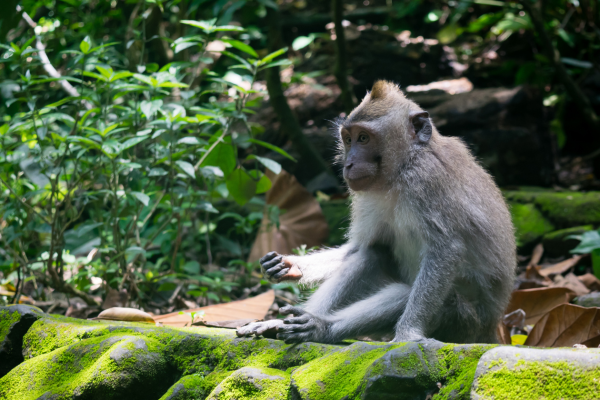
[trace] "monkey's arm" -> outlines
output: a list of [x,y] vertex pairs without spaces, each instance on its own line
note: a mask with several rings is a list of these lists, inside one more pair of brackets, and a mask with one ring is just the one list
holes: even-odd
[[370,297],[353,303],[347,307],[330,315],[316,315],[296,307],[286,307],[279,311],[283,313],[294,314],[294,317],[284,320],[283,325],[279,325],[277,338],[283,340],[287,343],[294,343],[312,341],[326,343],[334,343],[357,336],[391,331],[405,308],[410,292],[410,286],[402,283],[391,283]]
[[275,252],[269,253],[260,260],[264,274],[272,281],[278,282],[288,280],[298,280],[300,284],[313,285],[321,283],[342,266],[344,259],[352,249],[351,245],[347,244],[338,248],[334,248],[318,251],[304,256],[280,255]]
[[432,328],[432,319],[439,316],[442,307],[452,289],[453,282],[456,275],[463,246],[460,240],[447,240],[442,242],[444,246],[438,244],[429,248],[422,261],[419,272],[409,295],[405,310],[396,326],[396,334],[393,340],[395,342],[412,341],[426,338]]

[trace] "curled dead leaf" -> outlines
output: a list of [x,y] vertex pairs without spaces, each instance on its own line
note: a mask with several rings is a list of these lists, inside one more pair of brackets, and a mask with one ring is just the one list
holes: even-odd
[[519,290],[515,290],[512,294],[511,300],[507,308],[505,313],[508,314],[518,309],[522,309],[526,313],[525,325],[534,324],[547,313],[558,305],[568,303],[575,295],[570,289],[563,287],[554,287],[550,288],[542,288]]
[[290,254],[291,250],[305,244],[308,248],[323,244],[329,233],[328,225],[319,204],[311,194],[297,181],[295,177],[282,170],[277,176],[268,169],[266,173],[272,182],[272,186],[266,195],[266,203],[270,205],[277,205],[282,212],[279,218],[280,224],[279,229],[270,221],[266,213],[248,259],[250,261],[256,261],[270,251],[275,251],[282,254]]
[[589,347],[597,347],[600,342],[600,308],[590,308],[582,307],[570,304],[563,304],[556,307],[546,314],[537,322],[527,338],[525,345],[544,347],[560,347],[573,346],[577,344],[582,344]]
[[545,277],[554,275],[561,274],[567,271],[577,264],[584,256],[582,255],[576,255],[559,263],[558,263],[551,266],[545,267],[539,270],[539,274]]
[[586,273],[586,274],[577,277],[590,291],[600,291],[600,280],[594,275],[590,273]]
[[568,273],[564,278],[562,275],[555,275],[553,287],[563,287],[567,288],[571,290],[578,296],[584,295],[590,292],[588,288],[572,273]]
[[155,323],[155,320],[147,313],[143,311],[137,309],[121,307],[113,307],[108,309],[101,312],[97,317],[92,319],[99,320],[112,320],[121,321],[138,322]]

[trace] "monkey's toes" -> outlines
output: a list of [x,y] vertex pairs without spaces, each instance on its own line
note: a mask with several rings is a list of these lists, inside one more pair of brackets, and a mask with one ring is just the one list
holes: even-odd
[[279,255],[275,257],[270,260],[261,263],[261,267],[265,270],[268,270],[279,265],[280,264],[284,264],[283,261],[283,256]]

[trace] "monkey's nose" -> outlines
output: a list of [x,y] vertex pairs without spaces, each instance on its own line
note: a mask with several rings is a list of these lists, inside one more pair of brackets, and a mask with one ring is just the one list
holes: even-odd
[[345,168],[349,170],[353,165],[353,163],[348,163],[350,164],[346,164],[345,167]]

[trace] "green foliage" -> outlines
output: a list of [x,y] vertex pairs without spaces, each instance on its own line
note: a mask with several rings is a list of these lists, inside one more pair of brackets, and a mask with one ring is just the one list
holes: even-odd
[[[120,30],[124,37],[101,36],[102,27],[85,28],[85,17],[77,23],[77,15],[69,23],[90,35],[68,37],[69,28],[40,35],[42,41],[58,40],[64,50],[51,60],[63,76],[48,77],[43,54],[36,50],[31,30],[2,47],[1,61],[2,88],[6,103],[0,128],[0,225],[0,269],[6,278],[18,284],[29,277],[39,282],[37,296],[42,296],[44,286],[84,297],[91,290],[126,289],[138,303],[161,305],[176,290],[204,302],[229,300],[232,289],[247,284],[256,265],[243,262],[262,218],[263,200],[255,196],[267,191],[272,184],[263,171],[264,167],[278,173],[282,167],[274,160],[253,154],[260,145],[292,158],[282,150],[255,137],[265,129],[255,129],[247,118],[264,94],[253,87],[259,71],[289,62],[278,59],[286,48],[263,57],[242,38],[247,29],[217,19],[201,20],[184,19],[172,25],[187,32],[169,43],[175,54],[185,51],[197,56],[163,65],[147,62],[147,46],[163,38],[146,38],[146,22],[151,13],[174,8],[178,2],[146,1],[132,22],[133,36],[126,45],[127,55],[120,52],[129,33]],[[206,46],[218,38],[229,47],[216,53]],[[25,8],[32,15],[41,3],[26,3]],[[87,2],[71,0],[68,7],[85,7]],[[54,28],[68,22],[57,17],[50,25]],[[117,20],[122,10],[110,8]],[[61,3],[59,12],[69,8]]]

